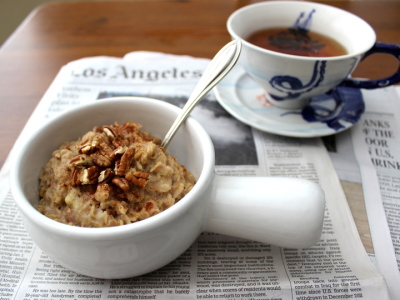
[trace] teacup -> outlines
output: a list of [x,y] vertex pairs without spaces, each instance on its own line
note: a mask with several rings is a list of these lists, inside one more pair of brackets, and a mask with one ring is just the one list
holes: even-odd
[[143,129],[162,139],[182,109],[159,100],[135,97],[121,97],[102,100],[70,110],[49,121],[36,131],[15,154],[15,159],[10,178],[12,192],[16,203],[22,213],[26,228],[33,240],[48,256],[67,268],[82,274],[99,278],[124,278],[136,276],[153,271],[171,262],[191,246],[200,234],[206,231],[269,243],[283,247],[300,248],[310,247],[319,240],[322,228],[325,202],[324,193],[318,185],[310,181],[292,178],[267,177],[231,177],[217,176],[214,172],[214,149],[210,137],[199,123],[190,117],[179,130],[167,150],[196,177],[196,183],[193,188],[185,197],[168,209],[152,217],[132,224],[103,228],[84,228],[60,223],[43,215],[36,210],[39,198],[38,193],[38,176],[42,167],[62,142],[75,140],[96,125],[103,125],[133,121],[143,125]]
[[[296,109],[301,108],[309,103],[310,98],[327,92],[339,85],[370,89],[389,86],[400,81],[400,69],[392,76],[378,80],[355,80],[348,77],[356,67],[360,60],[374,53],[382,53],[391,54],[400,60],[400,46],[376,42],[376,35],[371,26],[359,17],[348,12],[328,5],[301,1],[269,1],[246,6],[234,12],[227,21],[227,28],[232,38],[242,40],[242,51],[239,62],[250,77],[264,89],[270,102],[279,108]],[[247,41],[248,37],[255,32],[270,28],[290,28],[305,32],[314,32],[333,39],[345,48],[345,54],[337,56],[321,57],[301,56],[268,50],[252,44]]]

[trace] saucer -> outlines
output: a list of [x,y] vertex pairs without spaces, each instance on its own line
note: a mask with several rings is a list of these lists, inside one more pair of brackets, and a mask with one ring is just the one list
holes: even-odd
[[335,134],[348,129],[358,122],[365,109],[365,105],[360,89],[345,87],[337,87],[328,93],[312,98],[309,105],[301,109],[296,110],[286,109],[282,109],[274,106],[268,101],[268,97],[262,88],[249,77],[242,67],[236,65],[214,89],[215,94],[218,101],[224,109],[228,111],[231,115],[240,121],[255,128],[266,132],[285,136],[296,137],[320,137]]

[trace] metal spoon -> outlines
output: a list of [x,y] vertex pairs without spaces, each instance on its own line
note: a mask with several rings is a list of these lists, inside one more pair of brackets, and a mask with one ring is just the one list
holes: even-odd
[[223,79],[236,63],[239,57],[241,50],[241,44],[240,40],[233,40],[222,48],[215,56],[207,67],[188,100],[179,116],[177,118],[163,140],[161,144],[162,147],[166,148],[178,129],[187,118],[192,110],[201,99],[205,95],[221,80]]

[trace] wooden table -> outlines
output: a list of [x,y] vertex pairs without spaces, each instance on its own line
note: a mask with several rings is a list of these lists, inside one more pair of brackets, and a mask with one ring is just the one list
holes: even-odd
[[[259,1],[245,0],[178,0],[174,1],[162,0],[138,0],[134,1],[84,2],[47,4],[33,11],[0,49],[0,167],[4,164],[6,157],[28,118],[61,67],[68,62],[84,57],[101,55],[121,57],[131,51],[144,50],[211,58],[230,38],[226,29],[226,20],[231,13],[242,6]],[[329,1],[328,3],[354,13],[365,19],[375,28],[379,41],[400,44],[400,2],[338,1]],[[361,185],[342,181],[346,194],[362,239],[367,251],[372,252],[364,206]],[[394,72],[399,64],[389,57],[378,62],[372,58],[365,61],[357,70],[354,75],[369,78],[374,78]]]

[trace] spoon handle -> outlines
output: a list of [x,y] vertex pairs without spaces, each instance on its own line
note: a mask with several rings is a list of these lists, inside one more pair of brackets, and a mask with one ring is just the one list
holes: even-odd
[[241,44],[240,40],[233,40],[222,48],[215,56],[207,67],[188,100],[179,116],[177,118],[163,140],[161,144],[162,147],[166,148],[180,126],[186,119],[197,104],[217,83],[223,79],[236,63],[239,57],[241,50]]

